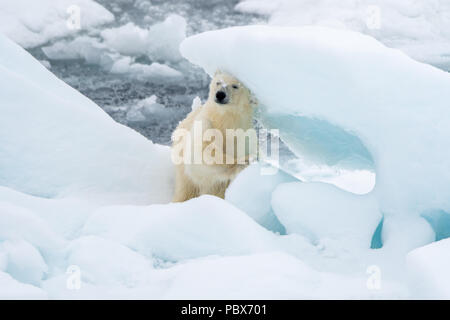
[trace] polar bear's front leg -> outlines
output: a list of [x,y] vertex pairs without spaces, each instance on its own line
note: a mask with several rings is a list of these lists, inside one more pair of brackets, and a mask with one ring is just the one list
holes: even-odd
[[190,177],[186,175],[185,171],[184,164],[176,166],[175,179],[175,192],[172,202],[183,202],[196,197],[200,195],[199,189],[192,181]]

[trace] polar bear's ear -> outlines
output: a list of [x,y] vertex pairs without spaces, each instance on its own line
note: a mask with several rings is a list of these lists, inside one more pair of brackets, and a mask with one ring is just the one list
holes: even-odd
[[214,77],[218,76],[218,75],[222,74],[222,71],[219,69],[218,68],[215,72]]

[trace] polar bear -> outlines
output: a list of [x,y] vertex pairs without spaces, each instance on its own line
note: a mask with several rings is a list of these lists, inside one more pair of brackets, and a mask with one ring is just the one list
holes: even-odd
[[176,165],[174,202],[182,202],[204,194],[208,194],[223,198],[227,187],[236,175],[247,166],[256,153],[257,136],[253,126],[253,110],[256,103],[249,90],[233,76],[224,72],[217,71],[210,84],[209,95],[205,104],[191,111],[185,119],[180,122],[172,137],[172,159]]

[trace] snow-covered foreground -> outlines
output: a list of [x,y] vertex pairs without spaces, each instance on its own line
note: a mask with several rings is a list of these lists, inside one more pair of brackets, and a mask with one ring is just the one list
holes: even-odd
[[[241,28],[200,35],[186,40],[182,52],[210,72],[218,66],[234,73],[255,92],[265,108],[268,121],[279,113],[292,118],[293,113],[317,115],[353,133],[340,137],[366,145],[366,149],[353,146],[350,153],[362,156],[346,163],[347,168],[354,165],[359,169],[375,164],[382,190],[363,196],[348,193],[331,185],[319,183],[301,183],[281,171],[274,175],[261,175],[260,164],[254,164],[239,175],[227,191],[226,200],[205,196],[183,203],[169,204],[172,191],[172,168],[168,148],[154,144],[130,129],[116,123],[92,102],[59,80],[20,47],[0,36],[0,210],[0,298],[231,298],[235,299],[326,298],[393,298],[428,297],[449,298],[447,270],[450,264],[448,239],[430,244],[435,238],[434,230],[419,216],[421,208],[447,210],[446,189],[436,189],[448,185],[448,171],[430,136],[437,142],[448,137],[446,111],[430,94],[447,88],[449,76],[389,50],[372,40],[353,33],[341,33],[326,29],[296,29],[295,33],[286,29],[268,28],[263,30],[264,38],[257,28]],[[344,85],[352,80],[353,90],[367,90],[383,83],[378,77],[389,68],[389,81],[413,79],[396,90],[387,90],[382,111],[373,103],[382,98],[368,96],[363,105],[359,94],[350,95]],[[416,152],[407,158],[396,144],[408,137],[407,152],[415,146],[422,147],[423,158],[415,162]],[[412,141],[418,136],[404,126],[405,104],[414,102],[407,116],[426,140]],[[219,54],[210,51],[205,44],[220,40],[227,44]],[[380,235],[377,230],[384,215],[381,237],[385,245],[380,250],[369,249]],[[367,58],[379,72],[367,78],[362,67]],[[375,125],[382,125],[378,114],[383,111],[387,120],[377,136],[373,131]],[[413,167],[419,182],[405,180]],[[308,87],[308,94],[298,95],[298,83]],[[396,187],[402,187],[398,198],[388,196]],[[338,40],[348,45],[336,52],[334,45]],[[259,53],[259,59],[246,56],[244,50]],[[433,119],[434,109],[441,117],[427,129]],[[330,90],[315,94],[324,82]],[[384,148],[380,143],[385,141],[388,134],[393,140]],[[276,58],[277,63],[265,64],[267,57]],[[397,112],[391,111],[391,98],[396,102]],[[332,161],[349,158],[345,152]],[[329,160],[330,153],[316,159]],[[421,181],[431,190],[421,190]],[[296,105],[287,103],[295,95]],[[398,123],[398,139],[393,126]],[[355,104],[366,111],[355,111]],[[332,98],[335,104],[323,103]],[[414,210],[399,212],[397,208]],[[266,45],[275,40],[276,46]],[[429,108],[421,109],[426,101]]]

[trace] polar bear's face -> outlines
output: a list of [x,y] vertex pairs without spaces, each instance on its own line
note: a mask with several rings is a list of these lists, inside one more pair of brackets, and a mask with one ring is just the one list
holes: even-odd
[[210,85],[209,100],[223,106],[241,107],[249,106],[252,102],[250,91],[237,79],[230,75],[226,73],[221,72],[217,72],[212,80]]

